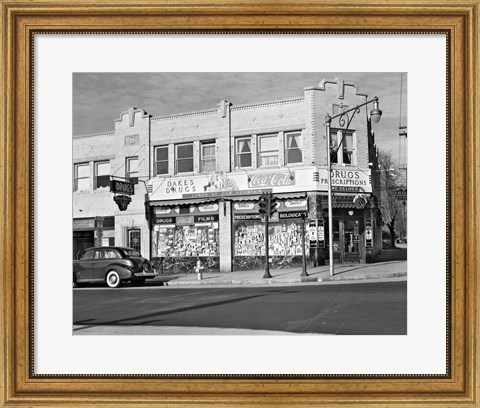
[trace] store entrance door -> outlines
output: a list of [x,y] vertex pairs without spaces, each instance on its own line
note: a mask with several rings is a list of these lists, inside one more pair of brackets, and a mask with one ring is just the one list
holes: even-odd
[[346,219],[342,221],[343,225],[343,229],[342,256],[342,263],[356,262],[360,262],[359,236],[359,220],[351,219]]
[[141,252],[141,230],[139,229],[128,229],[127,232],[127,246],[140,252]]
[[87,248],[94,247],[94,231],[73,231],[73,259],[77,259],[83,252]]

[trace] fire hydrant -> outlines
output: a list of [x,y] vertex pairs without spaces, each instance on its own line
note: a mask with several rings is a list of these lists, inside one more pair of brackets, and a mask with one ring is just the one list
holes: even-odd
[[195,271],[197,274],[197,278],[198,280],[202,280],[203,279],[203,275],[202,271],[203,267],[201,263],[200,259],[197,259],[196,268],[195,266]]

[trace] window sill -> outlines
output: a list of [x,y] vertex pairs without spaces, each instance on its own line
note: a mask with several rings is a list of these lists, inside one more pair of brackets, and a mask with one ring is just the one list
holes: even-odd
[[191,176],[195,175],[195,172],[187,172],[183,173],[175,173],[174,177],[175,176],[179,176],[180,177],[187,176]]

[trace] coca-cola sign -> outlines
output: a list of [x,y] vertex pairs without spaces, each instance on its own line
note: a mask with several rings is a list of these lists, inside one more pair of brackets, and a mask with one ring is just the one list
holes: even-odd
[[266,187],[279,187],[293,185],[295,184],[295,172],[273,172],[271,173],[266,173],[252,174],[249,179],[248,186],[253,188]]

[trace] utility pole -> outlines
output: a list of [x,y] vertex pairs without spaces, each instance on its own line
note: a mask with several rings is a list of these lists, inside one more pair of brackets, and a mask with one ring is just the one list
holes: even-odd
[[302,222],[301,226],[302,226],[301,230],[302,238],[302,272],[300,276],[303,277],[308,277],[309,275],[307,274],[306,267],[306,261],[305,242],[305,214],[302,214]]

